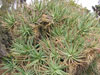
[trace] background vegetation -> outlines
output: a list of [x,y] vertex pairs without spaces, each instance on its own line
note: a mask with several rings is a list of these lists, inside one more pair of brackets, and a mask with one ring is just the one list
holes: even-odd
[[1,19],[3,19],[2,26],[8,28],[11,35],[13,39],[12,41],[13,43],[10,48],[10,52],[9,57],[4,57],[2,66],[3,65],[2,69],[3,69],[7,70],[2,74],[4,75],[8,73],[8,74],[13,75],[68,75],[95,75],[99,75],[100,74],[98,65],[99,55],[99,49],[97,49],[99,45],[99,23],[95,16],[91,15],[88,10],[83,8],[72,1],[67,2],[64,0],[55,0],[47,1],[49,0],[44,0],[42,1],[36,1],[30,6],[25,5],[23,8],[19,8],[13,11],[13,9],[10,13],[9,11],[6,16]]

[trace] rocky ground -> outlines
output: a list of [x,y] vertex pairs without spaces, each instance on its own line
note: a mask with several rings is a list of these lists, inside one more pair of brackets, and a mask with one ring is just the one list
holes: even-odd
[[1,26],[0,27],[0,57],[5,56],[7,56],[7,54],[9,50],[8,48],[10,47],[11,41],[11,37],[8,31],[8,30]]

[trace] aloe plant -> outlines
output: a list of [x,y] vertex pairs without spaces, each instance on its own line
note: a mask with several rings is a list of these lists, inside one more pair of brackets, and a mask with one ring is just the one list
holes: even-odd
[[47,75],[66,75],[67,73],[62,70],[65,68],[67,68],[63,65],[59,65],[59,62],[55,61],[54,60],[54,63],[52,59],[49,64],[48,70],[47,71]]
[[20,32],[23,37],[27,37],[32,35],[32,29],[27,25],[22,25],[20,28]]
[[13,27],[16,20],[15,19],[14,15],[9,13],[8,13],[6,18],[4,18],[4,21],[8,24],[6,25],[10,28]]

